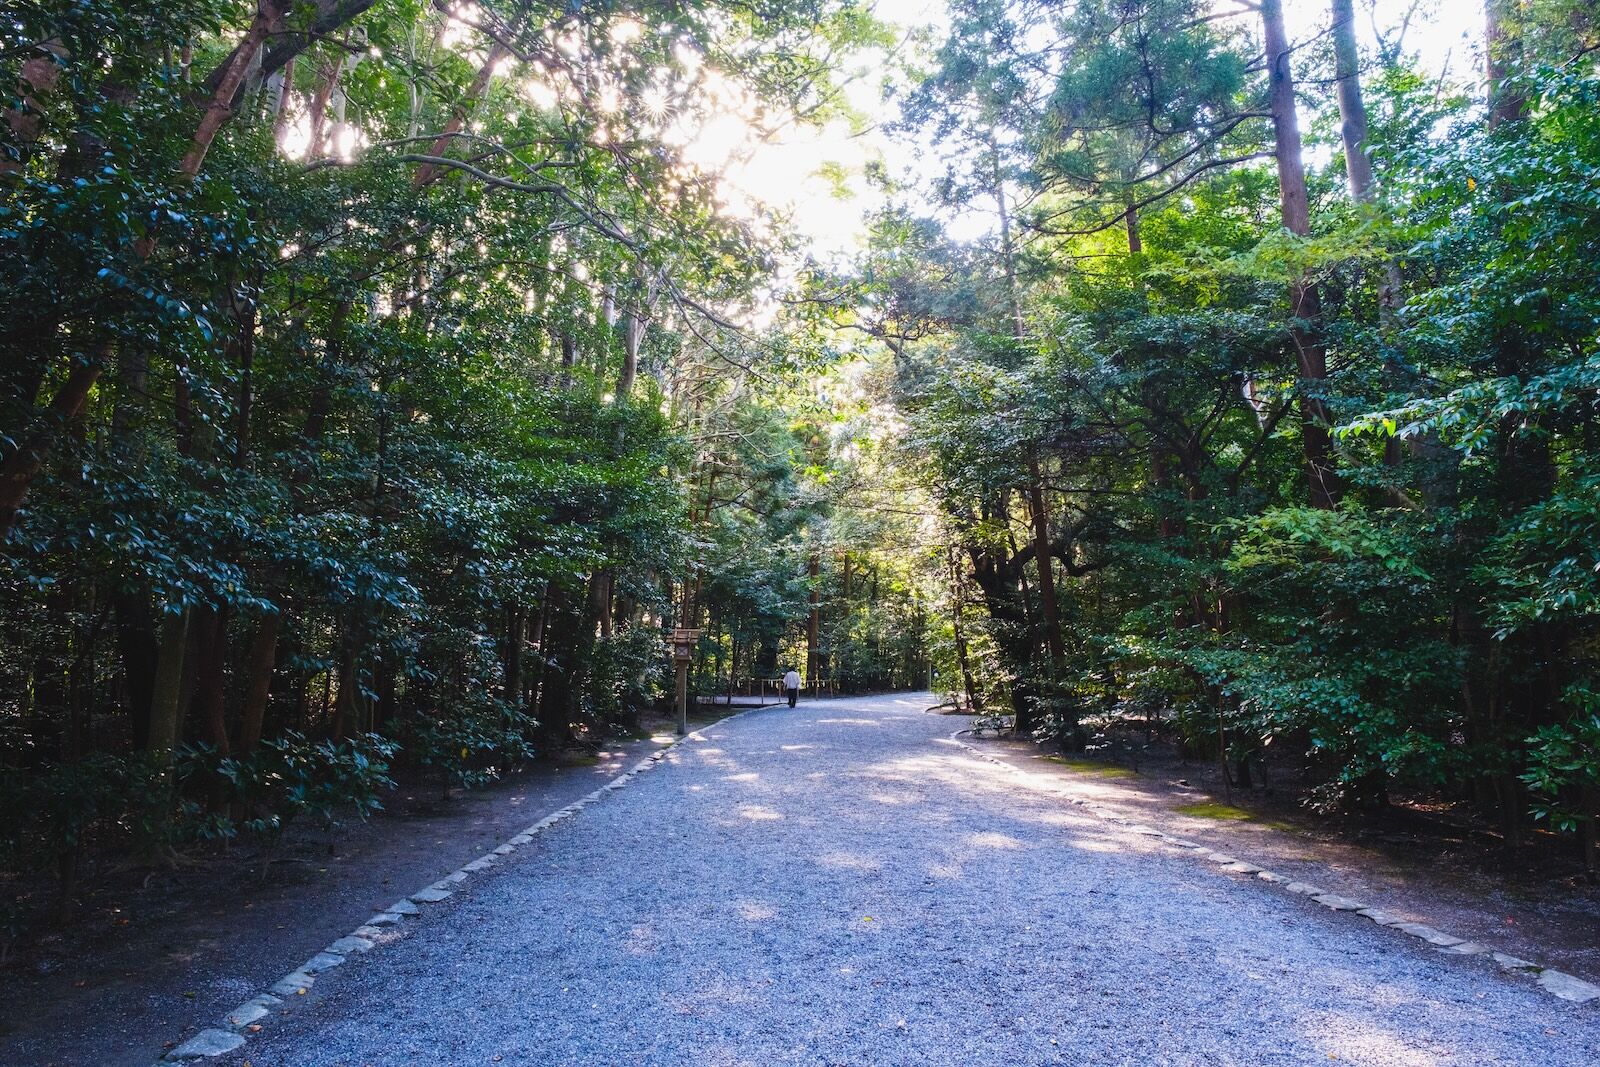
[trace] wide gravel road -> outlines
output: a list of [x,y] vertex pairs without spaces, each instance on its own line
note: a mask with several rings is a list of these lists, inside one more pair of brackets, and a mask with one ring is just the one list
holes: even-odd
[[1442,954],[1413,939],[1314,904],[1097,819],[1027,787],[946,740],[960,720],[925,713],[926,699],[914,696],[816,702],[747,714],[677,748],[665,764],[550,831],[408,927],[407,937],[338,968],[226,1062],[264,1067],[537,1064],[843,1065],[1100,1065],[1515,1064],[1584,1067],[1600,1064],[1600,1010],[1567,1004],[1480,961]]

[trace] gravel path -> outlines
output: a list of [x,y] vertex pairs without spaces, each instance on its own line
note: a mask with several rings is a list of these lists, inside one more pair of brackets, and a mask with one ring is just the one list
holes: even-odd
[[402,940],[342,966],[225,1062],[263,1067],[376,1064],[1013,1065],[1060,1063],[1107,1065],[1501,1064],[1588,1067],[1600,1062],[1600,1009],[1563,1003],[1479,960],[1448,956],[1354,916],[1338,914],[1066,807],[946,740],[957,720],[925,714],[921,698],[817,702],[745,715],[677,748],[663,766],[566,822],[405,929]]

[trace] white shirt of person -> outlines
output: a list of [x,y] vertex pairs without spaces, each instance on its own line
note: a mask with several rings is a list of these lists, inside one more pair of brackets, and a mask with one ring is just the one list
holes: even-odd
[[790,670],[783,676],[783,684],[786,689],[800,689],[801,678],[798,672],[794,670]]

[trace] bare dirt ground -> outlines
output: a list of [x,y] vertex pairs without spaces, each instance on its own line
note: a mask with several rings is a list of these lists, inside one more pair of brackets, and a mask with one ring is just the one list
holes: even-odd
[[[1285,767],[1269,769],[1267,784],[1253,789],[1225,788],[1216,762],[1181,759],[1170,744],[1146,742],[1142,731],[1119,730],[1110,735],[1101,753],[1073,757],[1031,742],[984,736],[977,743],[1025,771],[1069,784],[1073,792],[1150,819],[1160,815],[1163,827],[1249,861],[1513,955],[1600,983],[1600,887],[1587,880],[1575,866],[1551,855],[1548,841],[1531,847],[1523,863],[1508,865],[1498,839],[1481,826],[1439,806],[1405,798],[1387,813],[1345,816],[1311,814],[1300,802],[1302,783]],[[971,720],[951,716],[952,729]]]
[[[45,934],[22,946],[0,974],[0,1066],[13,1067],[148,1067],[166,1048],[208,1025],[373,913],[497,845],[547,813],[592,790],[671,738],[671,723],[654,719],[644,723],[648,738],[606,743],[594,757],[527,767],[479,790],[442,792],[437,780],[405,781],[386,798],[383,813],[336,827],[293,826],[274,850],[250,843],[173,868],[138,869],[103,878],[85,897],[72,928]],[[703,707],[690,725],[722,719],[731,709]]]

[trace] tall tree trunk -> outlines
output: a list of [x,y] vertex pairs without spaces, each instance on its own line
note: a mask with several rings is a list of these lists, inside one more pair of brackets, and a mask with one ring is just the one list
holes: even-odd
[[520,711],[522,705],[524,632],[526,627],[526,614],[520,604],[512,604],[506,608],[506,635],[502,658],[502,670],[503,674],[502,697],[515,710]]
[[170,775],[174,752],[181,738],[181,708],[185,661],[192,611],[187,607],[174,611],[168,611],[162,616],[157,659],[151,704],[148,750],[157,756],[164,773]]
[[269,92],[268,96],[274,143],[281,146],[287,127],[292,108],[295,66],[295,61],[292,57],[280,71],[274,73],[268,80]]
[[571,389],[573,384],[573,373],[577,352],[577,340],[570,330],[564,330],[560,336],[560,363],[561,367],[560,386],[565,391]]
[[618,378],[616,395],[619,401],[625,399],[631,394],[637,377],[638,357],[646,326],[643,309],[630,309],[624,320],[623,355],[622,367]]
[[1001,166],[998,145],[991,130],[989,136],[992,172],[992,195],[995,201],[999,220],[1002,263],[1008,306],[1012,319],[1013,336],[1020,340],[1026,336],[1026,327],[1020,297],[1011,219]]
[[609,574],[603,570],[597,570],[591,575],[588,585],[586,600],[586,621],[587,630],[584,636],[586,641],[591,643],[596,636],[609,637],[612,629]]
[[[1372,203],[1375,195],[1375,179],[1367,146],[1369,127],[1360,80],[1360,61],[1354,26],[1353,0],[1332,0],[1332,26],[1335,50],[1337,98],[1341,119],[1341,137],[1347,172],[1348,187],[1353,200],[1362,205]],[[1402,280],[1398,262],[1390,256],[1384,263],[1384,277],[1378,291],[1381,324],[1387,332],[1394,328],[1402,293]]]
[[1525,95],[1510,80],[1521,72],[1524,50],[1521,22],[1521,3],[1517,0],[1485,0],[1485,71],[1491,128],[1510,122],[1521,121],[1526,115],[1527,101]]
[[34,46],[35,54],[23,61],[14,90],[16,103],[4,111],[3,120],[10,130],[12,142],[19,151],[16,159],[7,154],[0,154],[0,175],[20,173],[26,165],[32,149],[39,139],[46,107],[45,100],[56,88],[65,69],[68,54],[63,43],[55,38]]
[[275,611],[262,616],[251,642],[245,667],[246,686],[241,705],[234,748],[242,755],[249,755],[261,740],[266,711],[269,701],[279,639],[282,626],[282,614]]
[[820,679],[819,668],[820,642],[820,557],[814,552],[808,560],[808,576],[810,580],[809,611],[807,626],[807,652],[806,683],[812,686],[814,693],[816,684]]
[[963,577],[960,573],[956,550],[952,545],[947,552],[948,571],[951,588],[953,636],[959,669],[966,698],[968,710],[976,714],[982,711],[972,670],[963,620],[965,605]]
[[1365,147],[1368,134],[1367,116],[1359,80],[1359,55],[1354,26],[1353,0],[1331,0],[1331,27],[1335,53],[1336,93],[1341,122],[1341,137],[1351,197],[1360,203],[1370,202],[1374,182],[1372,167]]
[[[1319,288],[1312,280],[1302,277],[1292,282],[1290,294],[1293,316],[1291,329],[1303,394],[1300,401],[1302,432],[1310,501],[1315,508],[1332,508],[1339,498],[1326,403],[1320,395],[1327,377],[1326,351],[1322,337],[1322,312]],[[1274,151],[1280,186],[1281,214],[1284,227],[1299,237],[1310,234],[1309,205],[1297,111],[1290,48],[1285,31],[1280,0],[1261,0],[1260,4],[1270,77],[1270,105],[1275,137]]]
[[194,656],[195,686],[192,698],[195,714],[204,732],[204,737],[223,757],[230,753],[230,734],[227,723],[225,686],[226,674],[227,608],[196,608],[190,624],[190,653]]
[[278,30],[291,5],[291,0],[260,0],[256,14],[244,36],[222,67],[215,87],[202,105],[203,113],[188,150],[179,166],[179,174],[190,179],[198,175],[208,151],[225,122],[231,117],[236,98],[251,70],[259,70],[258,54],[268,35]]
[[[1375,198],[1375,179],[1366,146],[1368,135],[1368,120],[1360,82],[1360,60],[1354,25],[1353,0],[1331,0],[1331,26],[1335,55],[1336,94],[1341,120],[1341,136],[1350,196],[1359,205],[1369,205]],[[1378,299],[1384,361],[1383,375],[1386,389],[1395,393],[1405,388],[1401,366],[1392,351],[1402,287],[1399,263],[1392,257],[1387,257],[1383,265],[1383,276],[1378,285]],[[1385,441],[1384,462],[1386,467],[1398,469],[1403,459],[1403,447],[1398,438],[1390,437]],[[1395,506],[1406,507],[1410,502],[1403,490],[1393,488],[1390,495]],[[1419,442],[1413,450],[1422,449]]]
[[317,73],[318,77],[308,107],[308,136],[306,154],[308,161],[320,158],[327,131],[326,122],[328,108],[343,70],[342,59],[337,56],[329,56]]
[[1065,653],[1053,571],[1051,543],[1049,533],[1049,514],[1041,468],[1037,455],[1029,457],[1029,480],[1027,496],[1035,560],[1039,572],[1040,601],[1044,624],[1046,649],[1049,655],[1052,681],[1058,680],[1062,675],[1065,664]]
[[[457,101],[439,136],[433,141],[428,154],[435,157],[444,157],[448,155],[458,134],[465,128],[471,115],[486,92],[497,67],[511,55],[504,45],[496,41],[491,48],[463,97]],[[413,176],[413,188],[420,188],[430,183],[439,171],[441,164],[424,162]]]

